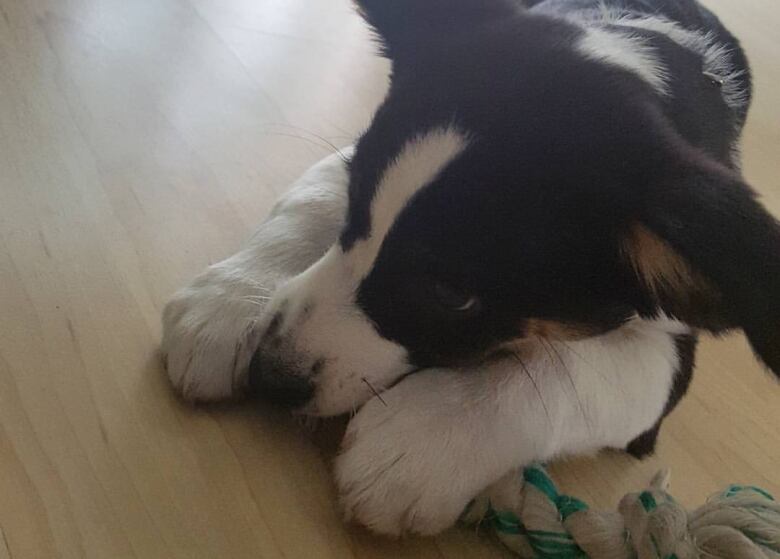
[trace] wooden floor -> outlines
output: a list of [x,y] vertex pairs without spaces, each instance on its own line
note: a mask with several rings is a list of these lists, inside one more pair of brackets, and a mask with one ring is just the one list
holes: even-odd
[[[366,124],[385,89],[386,64],[372,56],[366,31],[345,0],[0,0],[0,558],[158,558],[364,558],[491,557],[503,554],[490,540],[459,530],[434,539],[386,541],[342,525],[335,507],[325,454],[284,415],[247,404],[195,410],[178,402],[167,386],[156,353],[160,332],[160,312],[167,297],[201,268],[232,253],[275,198],[304,169],[330,151],[326,141],[345,146]],[[690,505],[731,481],[758,484],[780,495],[780,387],[757,366],[741,337],[705,344],[693,390],[663,431],[658,456],[641,464],[617,453],[554,466],[554,473],[568,490],[600,506],[613,506],[622,493],[641,486],[659,465],[672,466],[677,496]],[[709,0],[743,41],[754,63],[758,92],[745,142],[745,172],[780,216],[780,5],[776,0]]]

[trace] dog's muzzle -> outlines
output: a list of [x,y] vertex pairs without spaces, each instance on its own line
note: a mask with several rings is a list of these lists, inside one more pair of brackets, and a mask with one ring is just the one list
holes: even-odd
[[266,401],[281,406],[291,408],[298,408],[304,406],[314,396],[314,385],[309,378],[304,377],[297,373],[296,368],[286,363],[272,352],[268,352],[262,347],[255,352],[250,364],[248,379],[250,392]]

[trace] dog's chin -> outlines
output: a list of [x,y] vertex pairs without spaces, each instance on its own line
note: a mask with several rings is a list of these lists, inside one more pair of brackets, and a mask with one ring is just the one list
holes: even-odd
[[293,415],[301,417],[321,419],[331,418],[351,414],[353,409],[357,411],[365,402],[359,404],[354,406],[334,405],[329,403],[321,404],[315,396],[314,400],[301,407],[292,410]]
[[330,418],[355,413],[367,402],[375,396],[370,393],[366,395],[362,395],[351,400],[346,400],[326,394],[315,394],[311,401],[300,407],[292,410],[293,414],[297,416],[316,418]]
[[294,415],[323,418],[334,417],[347,414],[354,414],[372,399],[383,401],[382,394],[397,385],[410,375],[420,371],[405,364],[393,372],[385,370],[378,372],[361,375],[356,373],[346,373],[342,371],[330,377],[326,373],[321,376],[311,399],[305,404],[293,410]]

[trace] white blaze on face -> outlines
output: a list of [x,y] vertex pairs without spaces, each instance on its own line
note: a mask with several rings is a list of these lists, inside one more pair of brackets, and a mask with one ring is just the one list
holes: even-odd
[[417,192],[432,182],[467,146],[467,140],[465,136],[453,128],[435,130],[409,141],[384,172],[377,186],[370,210],[371,219],[369,236],[357,242],[346,255],[356,276],[360,278],[366,277],[370,271],[386,236],[400,213]]
[[358,306],[355,299],[360,283],[370,272],[384,240],[398,216],[416,193],[431,183],[468,145],[465,136],[450,128],[436,130],[415,138],[407,143],[381,176],[370,209],[371,220],[369,235],[355,243],[346,254],[337,243],[317,263],[282,287],[274,297],[268,310],[269,319],[277,312],[282,312],[281,333],[285,340],[282,351],[292,352],[285,361],[300,363],[300,374],[308,375],[313,363],[321,363],[312,379],[316,386],[314,398],[306,411],[316,414],[327,415],[342,413],[365,402],[372,394],[372,387],[380,391],[411,370],[405,348],[380,336],[371,321]]

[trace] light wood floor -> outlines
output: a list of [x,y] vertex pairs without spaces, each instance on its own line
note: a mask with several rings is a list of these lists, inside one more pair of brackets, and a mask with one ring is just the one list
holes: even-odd
[[[367,33],[345,0],[0,0],[0,558],[243,557],[331,558],[484,557],[502,555],[492,542],[461,530],[433,539],[386,541],[342,525],[333,502],[326,457],[285,415],[247,404],[197,410],[179,403],[169,390],[155,352],[160,334],[160,311],[167,297],[201,268],[230,254],[269,208],[273,198],[304,169],[330,151],[320,136],[342,146],[364,127],[384,91],[385,63],[372,57]],[[741,337],[705,343],[693,391],[666,425],[658,456],[641,464],[616,453],[554,466],[554,473],[568,490],[600,506],[613,506],[620,495],[643,484],[659,465],[671,465],[679,498],[692,505],[728,482],[756,483],[780,495],[780,387],[756,365]],[[780,216],[780,8],[776,0],[709,0],[743,41],[754,63],[758,92],[745,142],[746,174]]]

